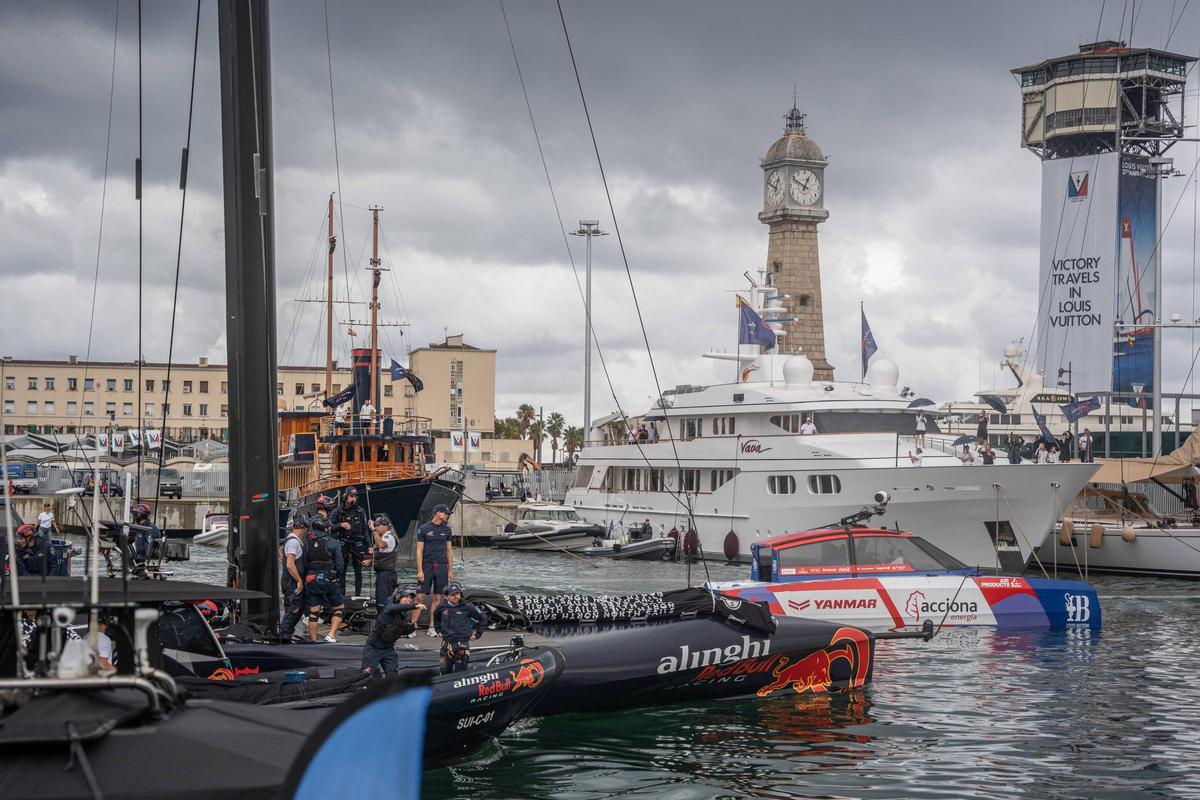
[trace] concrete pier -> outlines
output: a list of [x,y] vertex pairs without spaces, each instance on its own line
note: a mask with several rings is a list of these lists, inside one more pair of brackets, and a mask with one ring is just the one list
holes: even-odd
[[[13,496],[13,508],[24,522],[35,522],[44,502],[49,501],[58,523],[66,532],[82,533],[90,520],[92,497],[48,495]],[[226,500],[219,498],[197,499],[159,499],[155,519],[159,527],[173,535],[181,534],[189,537],[201,531],[205,515],[211,511],[227,511],[228,505]],[[102,496],[100,502],[100,519],[120,519],[124,506],[123,498]],[[147,501],[153,509],[154,501]]]

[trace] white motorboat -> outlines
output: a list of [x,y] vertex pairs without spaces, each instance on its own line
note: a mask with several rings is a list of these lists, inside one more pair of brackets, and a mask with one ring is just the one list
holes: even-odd
[[[610,419],[592,427],[565,503],[584,521],[605,527],[629,516],[685,532],[693,524],[705,554],[748,562],[754,542],[777,535],[826,526],[860,509],[861,499],[882,490],[890,494],[892,520],[903,529],[920,530],[927,541],[969,566],[1020,572],[1068,502],[1082,488],[1096,468],[1093,464],[1068,463],[1011,465],[999,451],[994,465],[963,465],[955,455],[953,437],[939,430],[936,418],[929,420],[919,456],[913,391],[900,384],[897,364],[876,353],[863,383],[814,380],[813,363],[802,354],[761,353],[751,344],[736,356],[715,356],[737,361],[743,381],[707,386],[681,386],[666,392],[646,413],[628,420]],[[780,298],[770,286],[750,290],[752,302],[773,329],[779,328]],[[626,443],[625,425],[643,424],[657,432],[642,442]],[[805,422],[812,422],[816,433],[804,434]]]
[[493,545],[501,549],[510,549],[548,551],[574,550],[591,546],[596,539],[604,536],[606,530],[579,518],[574,508],[563,505],[546,503],[526,503],[518,506],[516,522],[506,525],[504,533],[493,538]]
[[201,532],[192,538],[192,543],[197,545],[224,546],[228,543],[229,523],[229,515],[225,512],[217,512],[209,511],[205,516]]

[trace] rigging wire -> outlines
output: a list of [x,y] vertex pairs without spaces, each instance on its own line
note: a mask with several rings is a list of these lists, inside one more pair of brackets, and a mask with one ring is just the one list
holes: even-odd
[[[138,81],[137,100],[138,154],[135,164],[135,193],[138,210],[138,298],[137,336],[138,430],[144,430],[143,419],[143,365],[145,361],[143,347],[143,212],[142,189],[143,127],[143,84],[142,65],[143,59],[142,0],[138,0]],[[138,489],[137,493],[140,499],[142,489],[141,480],[143,457],[143,448],[139,447],[137,461]],[[166,424],[165,409],[164,410],[164,429]]]
[[[612,197],[581,80],[562,6],[561,0],[556,0],[557,7],[580,98],[607,201],[625,272],[651,370],[659,403],[663,410],[664,422],[677,466],[681,470],[680,481],[683,490],[682,466],[663,394],[638,297]],[[691,501],[684,490],[682,494],[687,509],[689,525],[693,530],[696,524]],[[708,565],[701,546],[699,551],[708,578]]]
[[[531,125],[559,228],[581,302],[584,304],[586,325],[591,329],[593,342],[606,382],[620,418],[628,430],[629,424],[628,417],[617,395],[599,339],[596,333],[590,312],[587,308],[583,289],[571,248],[544,152],[523,75],[503,0],[498,0],[501,10]],[[642,459],[650,469],[656,469],[638,442],[634,441]],[[680,499],[679,494],[671,490],[663,489],[673,496],[677,503],[687,509],[686,501]],[[583,428],[585,443],[590,432],[591,420],[584,420]]]
[[1184,15],[1191,0],[1185,0],[1177,18],[1172,23],[1162,49],[1169,47],[1170,42]]
[[[164,392],[164,428],[166,420],[172,386],[171,379],[173,363],[173,351],[177,314],[187,193],[187,183],[192,127],[193,123],[201,5],[201,0],[197,0],[192,63],[185,144],[181,156],[180,179],[181,199],[172,303],[166,374]],[[157,518],[158,505],[161,494],[162,473],[166,450],[164,443],[160,440],[153,514],[151,520]],[[140,455],[146,445],[144,429],[138,432],[142,439],[138,451]]]

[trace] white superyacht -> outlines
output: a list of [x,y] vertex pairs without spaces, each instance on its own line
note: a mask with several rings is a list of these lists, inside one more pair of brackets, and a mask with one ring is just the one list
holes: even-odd
[[[900,529],[912,531],[968,565],[1011,572],[1023,569],[1062,511],[1091,477],[1096,465],[1073,463],[1011,465],[998,453],[995,465],[964,465],[932,416],[928,419],[922,455],[916,459],[916,408],[909,408],[913,392],[900,385],[897,365],[877,353],[863,383],[814,380],[814,366],[806,356],[759,352],[758,345],[748,345],[735,356],[718,356],[739,361],[745,381],[719,385],[678,387],[641,416],[595,422],[580,457],[576,479],[564,500],[583,520],[603,526],[636,519],[685,533],[694,527],[705,556],[748,561],[756,539],[828,525],[861,509],[879,490],[890,493],[889,520]],[[782,336],[783,298],[769,285],[749,289],[750,302],[773,331]],[[622,433],[626,424],[655,426],[660,440],[628,444]],[[817,432],[801,433],[809,420]]]

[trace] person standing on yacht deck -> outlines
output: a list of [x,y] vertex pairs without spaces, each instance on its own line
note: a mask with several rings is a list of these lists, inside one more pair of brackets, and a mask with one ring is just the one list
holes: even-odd
[[656,422],[652,421],[648,430],[648,439],[649,443],[655,443],[659,441],[659,432],[656,425]]
[[373,419],[376,409],[368,398],[360,408],[360,421],[362,430],[366,432],[373,432]]
[[334,411],[334,417],[335,431],[336,435],[344,435],[348,432],[347,417],[347,402],[337,405]]
[[993,465],[995,462],[995,452],[988,441],[984,441],[979,448],[979,454],[983,465]]
[[1036,463],[1041,464],[1047,463],[1047,452],[1045,440],[1039,440],[1037,446],[1035,457]]
[[1081,461],[1085,463],[1094,463],[1093,442],[1089,427],[1085,429],[1078,439],[1079,452]]
[[959,459],[963,465],[974,465],[975,461],[975,457],[971,451],[969,444],[964,444],[962,454],[958,456]]
[[915,454],[911,451],[909,451],[908,455],[913,466],[919,467],[923,467],[923,450],[917,446]]
[[1015,432],[1011,432],[1006,443],[1008,454],[1008,459],[1010,464],[1021,464],[1021,451],[1024,444],[1023,438]]
[[925,443],[925,435],[927,427],[927,423],[924,411],[918,411],[916,416],[914,444],[918,447],[923,447]]
[[811,417],[806,417],[804,422],[801,426],[800,431],[801,435],[813,435],[817,433],[817,429]]
[[[432,596],[428,632],[429,636],[436,636],[434,614],[447,586],[453,579],[452,573],[453,563],[452,530],[447,523],[450,513],[448,506],[439,503],[435,507],[431,521],[419,526],[416,537],[416,561],[418,565],[419,602],[423,602],[427,594]],[[419,610],[413,612],[413,625],[419,623]]]
[[988,426],[989,418],[988,413],[985,411],[979,414],[977,422],[977,429],[976,438],[982,441],[986,440],[988,437]]

